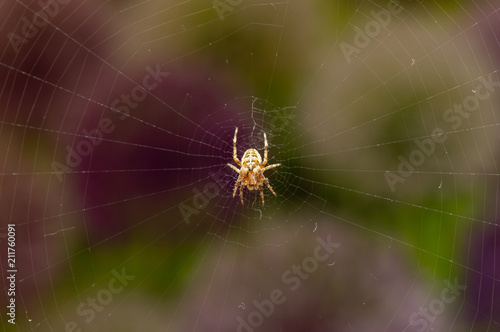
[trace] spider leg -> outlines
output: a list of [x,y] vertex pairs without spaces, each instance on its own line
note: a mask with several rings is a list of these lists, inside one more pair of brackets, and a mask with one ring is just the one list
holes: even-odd
[[274,195],[274,196],[278,196],[276,194],[271,187],[269,183],[265,177],[263,177],[263,180],[264,182],[270,190]]
[[236,126],[235,133],[233,140],[233,158],[236,163],[241,167],[242,165],[240,161],[237,157],[237,148],[236,144],[237,140],[237,135],[238,129]]
[[[233,193],[233,197],[235,197],[236,192],[240,183],[242,179],[242,173],[240,173],[240,175],[238,177],[237,181],[236,181]],[[242,185],[241,188],[242,190]]]
[[259,187],[262,200],[262,204],[264,207],[264,196],[262,186]]
[[229,166],[234,170],[239,173],[240,173],[239,169],[233,165],[228,163],[227,165]]
[[265,167],[260,171],[263,172],[269,169],[276,167],[281,166],[281,164],[272,164],[274,165],[270,165]]
[[[243,187],[244,186],[240,185],[240,196],[242,205],[244,205],[243,196]],[[234,195],[233,196],[234,198]]]
[[268,148],[268,144],[266,134],[264,133],[265,148],[264,153],[264,159],[261,165],[261,167],[265,166],[267,164]]

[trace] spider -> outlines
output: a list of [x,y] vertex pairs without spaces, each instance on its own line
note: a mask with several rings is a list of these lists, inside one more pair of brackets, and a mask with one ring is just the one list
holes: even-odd
[[240,187],[240,196],[242,205],[244,204],[243,197],[243,188],[246,186],[248,190],[260,190],[262,201],[262,205],[264,206],[263,182],[276,197],[276,194],[271,187],[268,181],[263,174],[266,170],[280,166],[282,164],[275,164],[266,166],[267,162],[268,146],[266,135],[264,132],[264,139],[265,145],[264,158],[263,162],[260,153],[255,149],[249,149],[244,152],[241,162],[237,157],[237,147],[236,147],[238,128],[236,128],[233,143],[233,158],[237,165],[241,167],[240,169],[229,163],[227,165],[237,172],[239,175],[234,188],[233,195],[234,198],[239,185]]

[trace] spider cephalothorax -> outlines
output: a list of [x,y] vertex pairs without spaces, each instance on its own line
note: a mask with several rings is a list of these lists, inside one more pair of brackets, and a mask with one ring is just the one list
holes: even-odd
[[238,128],[236,128],[233,143],[233,159],[241,168],[239,169],[230,163],[226,164],[236,171],[239,175],[234,188],[233,195],[234,198],[239,185],[240,187],[240,196],[242,204],[244,204],[243,197],[243,188],[246,186],[248,190],[260,190],[263,206],[264,204],[264,196],[262,187],[264,183],[276,197],[276,194],[263,174],[266,170],[282,165],[280,164],[276,164],[265,166],[267,163],[268,145],[266,135],[264,132],[265,151],[264,149],[264,159],[263,161],[259,153],[256,149],[249,149],[244,152],[241,162],[237,157],[237,149],[236,145]]

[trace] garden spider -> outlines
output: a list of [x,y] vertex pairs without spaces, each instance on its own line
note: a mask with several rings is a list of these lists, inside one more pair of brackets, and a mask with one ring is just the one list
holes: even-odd
[[264,196],[262,187],[264,183],[275,196],[276,195],[263,173],[267,170],[282,165],[280,164],[276,164],[265,166],[267,163],[268,145],[266,135],[264,132],[264,139],[265,145],[264,158],[263,162],[259,152],[255,149],[249,149],[244,152],[241,162],[237,157],[237,149],[236,145],[238,128],[236,128],[233,143],[233,158],[237,165],[240,166],[240,169],[231,164],[226,164],[229,166],[239,174],[238,178],[235,185],[233,193],[234,198],[239,185],[240,187],[240,196],[242,205],[244,204],[243,197],[243,187],[247,187],[248,190],[260,190],[262,200],[262,204],[264,207]]

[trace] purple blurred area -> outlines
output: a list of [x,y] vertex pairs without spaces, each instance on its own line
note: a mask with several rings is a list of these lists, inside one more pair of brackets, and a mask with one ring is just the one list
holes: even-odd
[[[63,6],[55,2],[45,9],[52,17],[35,15],[43,8],[36,2],[2,1],[0,13],[0,43],[2,51],[0,58],[0,114],[1,166],[0,188],[1,234],[7,234],[7,224],[16,224],[16,296],[18,316],[25,312],[37,312],[53,305],[54,298],[46,296],[58,279],[68,273],[68,258],[82,229],[74,215],[67,213],[75,209],[73,192],[50,175],[51,158],[57,150],[57,141],[72,129],[64,127],[83,109],[72,109],[72,103],[78,94],[85,94],[81,87],[90,85],[109,47],[103,41],[109,32],[105,17],[110,15],[103,11],[96,13],[97,7],[90,3],[68,3]],[[7,250],[7,238],[1,238],[2,264],[1,268],[3,290],[7,289],[6,271],[8,266],[4,254]],[[7,304],[7,292],[2,292],[0,303]],[[96,23],[102,28],[100,34],[94,30]],[[88,50],[93,50],[95,56],[90,56]]]
[[168,64],[161,62],[160,57],[153,55],[130,54],[128,50],[117,51],[127,37],[108,7],[89,1],[82,3],[55,4],[43,12],[54,14],[46,21],[41,20],[42,27],[22,24],[33,19],[40,10],[39,3],[33,2],[29,5],[15,3],[9,11],[1,11],[5,22],[1,32],[13,38],[2,39],[4,52],[1,58],[0,75],[5,78],[0,99],[2,103],[1,117],[7,125],[13,127],[16,137],[33,146],[43,144],[58,164],[52,170],[63,171],[66,183],[76,196],[76,209],[85,210],[84,217],[90,227],[89,239],[105,239],[118,233],[146,214],[153,215],[169,212],[164,206],[172,207],[186,197],[181,192],[190,192],[189,184],[207,178],[209,171],[217,171],[224,163],[228,143],[220,144],[221,124],[235,117],[235,112],[224,107],[224,103],[233,96],[239,94],[234,80],[206,62],[192,62],[188,59]]
[[[223,107],[228,93],[225,82],[205,82],[203,72],[211,69],[196,66],[178,67],[151,64],[135,75],[131,82],[130,77],[120,76],[111,85],[113,90],[105,94],[106,104],[115,105],[115,109],[94,104],[89,107],[77,130],[89,132],[101,131],[100,138],[93,142],[92,138],[79,136],[69,137],[67,144],[70,148],[70,162],[79,164],[73,169],[79,173],[71,175],[81,196],[82,208],[86,209],[93,228],[91,235],[105,238],[131,226],[146,215],[161,214],[159,224],[153,222],[140,226],[151,229],[154,234],[173,225],[164,221],[166,216],[178,212],[177,205],[185,193],[192,197],[191,184],[207,179],[209,172],[215,172],[223,166],[228,154],[230,138],[221,143],[220,138],[226,134],[220,130],[220,124],[234,117],[234,110]],[[133,82],[142,82],[156,71],[162,71],[162,76],[157,78],[158,86],[150,91],[140,88]],[[80,152],[91,146],[88,142],[92,142],[92,154],[86,157]],[[133,99],[134,95],[142,97]]]
[[470,306],[467,316],[479,326],[485,328],[489,325],[491,320],[496,320],[500,315],[500,303],[498,300],[500,297],[500,228],[497,223],[496,225],[485,225],[482,230],[474,233],[474,240],[469,261],[471,265],[471,269],[468,273],[468,278],[467,301]]
[[[468,253],[468,261],[471,268],[467,273],[468,281],[467,301],[469,308],[467,315],[480,329],[487,330],[491,324],[491,320],[498,322],[500,315],[500,219],[498,208],[500,202],[500,193],[498,189],[498,181],[490,181],[488,189],[490,193],[486,202],[488,209],[485,224],[477,226],[472,234],[471,247]],[[485,42],[486,49],[491,59],[495,64],[497,73],[500,69],[500,15],[497,11],[479,24],[482,37]],[[500,151],[495,151],[497,162],[500,158]]]
[[[221,168],[225,163],[228,143],[219,140],[226,135],[229,143],[233,134],[221,132],[220,124],[234,118],[233,111],[224,107],[224,103],[234,94],[239,95],[236,81],[226,75],[217,75],[218,70],[208,62],[181,61],[168,64],[162,63],[163,58],[152,54],[146,57],[119,48],[129,36],[121,28],[115,14],[107,6],[95,1],[74,2],[53,0],[48,7],[41,7],[40,2],[21,2],[8,0],[0,5],[0,35],[9,37],[1,39],[0,74],[1,79],[0,100],[0,127],[2,175],[0,179],[1,236],[5,233],[10,222],[17,225],[18,292],[18,311],[30,310],[39,311],[52,306],[59,282],[73,278],[74,268],[70,263],[76,248],[105,240],[119,239],[118,245],[142,232],[151,240],[171,227],[172,210],[177,211],[176,204],[192,195],[190,184],[208,177],[209,171]],[[3,290],[7,289],[6,268],[3,253],[7,251],[5,238],[1,237]],[[140,231],[132,226],[139,220],[146,220]],[[0,303],[6,303],[7,299],[3,291]],[[172,231],[169,235],[176,239],[176,233]]]
[[[28,126],[30,134],[37,129],[65,131],[66,125],[83,113],[83,109],[74,108],[73,102],[81,97],[91,98],[96,78],[111,50],[112,44],[106,40],[113,30],[107,19],[111,14],[102,7],[98,7],[96,3],[88,1],[81,3],[67,1],[63,6],[52,0],[52,5],[42,11],[39,2],[33,1],[28,4],[10,0],[3,3],[0,15],[2,35],[9,38],[1,38],[2,54],[0,58],[0,76],[3,77],[0,98],[2,105],[2,121]],[[45,13],[45,20],[35,13]],[[95,27],[100,27],[96,32]]]

